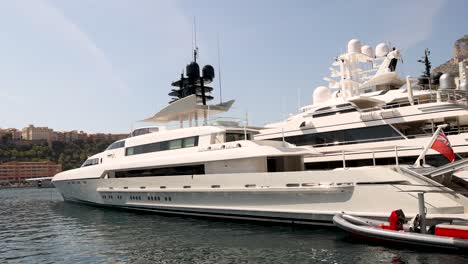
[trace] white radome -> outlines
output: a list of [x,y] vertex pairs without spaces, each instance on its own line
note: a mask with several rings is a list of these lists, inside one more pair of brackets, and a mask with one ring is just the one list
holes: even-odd
[[361,47],[361,53],[362,53],[372,58],[374,57],[373,51],[371,47],[369,45],[365,45]]
[[313,93],[313,104],[320,104],[332,98],[332,94],[329,87],[324,86],[320,86],[316,88]]
[[361,51],[361,44],[360,40],[356,39],[353,39],[348,42],[348,53],[360,53]]
[[385,43],[379,43],[376,47],[375,52],[377,57],[383,57],[387,55],[390,51],[390,50],[389,46]]

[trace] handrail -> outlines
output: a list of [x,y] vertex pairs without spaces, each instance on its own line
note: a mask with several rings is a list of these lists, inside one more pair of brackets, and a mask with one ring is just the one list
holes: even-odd
[[[452,90],[447,89],[441,90],[436,91],[441,95],[438,101],[437,94],[432,92],[428,94],[431,97],[428,99],[421,99],[420,96],[414,98],[414,104],[417,105],[429,103],[442,102],[454,102],[467,104],[468,100],[468,91],[458,90]],[[411,105],[409,101],[405,101],[398,103],[392,103],[378,107],[374,107],[362,109],[359,110],[362,112],[366,112],[378,110],[392,109],[402,107],[409,106]]]
[[[418,105],[431,103],[442,102],[453,102],[466,105],[468,106],[468,91],[459,90],[451,89],[441,89],[436,91],[431,90],[428,94],[423,95],[415,96],[413,100],[414,101],[414,105]],[[393,109],[402,107],[411,106],[411,104],[406,98],[402,98],[403,101],[388,104],[381,106],[371,107],[369,108],[357,109],[359,113],[363,113],[382,110]],[[305,116],[312,116],[316,114],[326,113],[321,111],[320,111],[318,112],[307,113]],[[282,122],[286,121],[284,119],[274,122],[269,122],[265,124],[268,124]],[[341,113],[335,108],[328,110],[329,111],[335,111],[337,115]],[[431,98],[425,99],[421,99],[421,96],[427,95]],[[303,111],[300,113],[304,113],[307,111]],[[315,118],[320,118],[319,116]]]

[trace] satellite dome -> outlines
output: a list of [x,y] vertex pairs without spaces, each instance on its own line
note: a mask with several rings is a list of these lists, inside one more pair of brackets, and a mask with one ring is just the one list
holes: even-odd
[[195,62],[192,62],[186,66],[186,74],[188,77],[193,79],[201,77],[200,76],[200,69],[199,65]]
[[361,53],[362,53],[372,58],[374,57],[373,51],[371,47],[369,45],[365,45],[361,47]]
[[356,39],[353,39],[348,42],[348,53],[360,53],[361,51],[361,44],[360,40]]
[[215,76],[215,71],[213,66],[209,65],[205,65],[202,69],[202,74],[204,79],[211,80],[213,80]]
[[332,94],[329,87],[324,86],[320,86],[316,88],[313,93],[313,103],[314,105],[323,103],[324,102],[332,98]]
[[385,43],[379,43],[376,47],[375,52],[377,57],[383,57],[387,55],[390,51],[390,50],[389,46]]
[[455,79],[454,75],[450,73],[445,73],[440,76],[439,81],[440,84],[439,89],[454,89],[456,88]]

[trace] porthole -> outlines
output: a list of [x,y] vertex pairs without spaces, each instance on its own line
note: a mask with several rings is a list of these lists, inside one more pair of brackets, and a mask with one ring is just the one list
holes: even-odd
[[170,196],[168,199],[168,201],[171,201],[172,200]]
[[248,188],[252,188],[257,186],[254,184],[246,184],[245,187]]
[[300,187],[300,184],[296,183],[289,183],[285,185],[288,187]]
[[165,197],[164,200],[167,201],[167,197]]
[[160,186],[161,189],[166,189],[166,186]]
[[220,185],[211,185],[211,188],[220,188]]
[[191,188],[191,186],[183,186],[184,189]]

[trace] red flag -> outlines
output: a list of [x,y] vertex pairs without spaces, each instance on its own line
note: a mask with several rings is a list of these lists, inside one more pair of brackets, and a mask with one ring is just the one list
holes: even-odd
[[446,135],[441,131],[432,145],[431,148],[438,152],[444,156],[452,163],[455,159],[455,154]]

